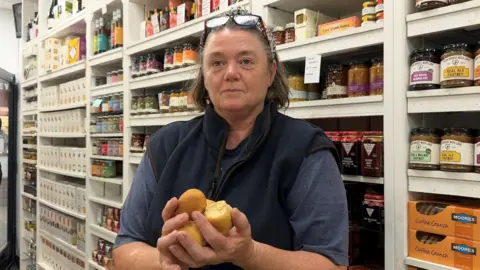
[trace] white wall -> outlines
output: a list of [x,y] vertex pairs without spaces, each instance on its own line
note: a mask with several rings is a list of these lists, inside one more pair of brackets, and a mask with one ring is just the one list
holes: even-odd
[[13,16],[13,11],[10,9],[0,9],[0,67],[4,69],[9,72],[18,76],[20,71],[19,64],[19,49],[20,39],[16,39],[14,19]]

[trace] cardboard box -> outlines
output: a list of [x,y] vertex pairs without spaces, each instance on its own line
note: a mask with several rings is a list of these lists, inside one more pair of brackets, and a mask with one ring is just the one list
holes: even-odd
[[316,29],[318,24],[323,24],[334,20],[334,18],[330,17],[318,12],[312,10],[306,9],[301,9],[294,12],[294,18],[295,28],[301,27],[314,28]]
[[468,240],[480,241],[480,226],[478,223],[478,218],[480,215],[480,209],[473,206],[463,205],[454,205],[444,202],[422,201],[409,201],[409,229],[418,230],[431,233],[467,239]]
[[480,242],[472,241],[464,239],[428,233],[415,230],[409,230],[409,256],[415,258],[465,270],[480,270]]
[[351,17],[323,24],[318,25],[318,36],[320,36],[335,33],[344,31],[348,29],[353,28],[360,27],[361,22],[360,18],[356,16]]

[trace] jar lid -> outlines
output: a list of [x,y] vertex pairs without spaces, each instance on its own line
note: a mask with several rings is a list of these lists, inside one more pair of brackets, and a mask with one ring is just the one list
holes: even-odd
[[383,56],[377,56],[379,57],[375,57],[371,59],[371,63],[374,64],[379,63],[383,63]]
[[442,131],[440,129],[434,128],[418,127],[420,128],[415,128],[411,130],[411,135],[419,133],[429,133],[439,135],[443,134],[442,133]]
[[467,50],[471,50],[471,45],[470,45],[466,43],[458,43],[454,44],[449,44],[444,46],[443,49],[444,51],[447,50],[462,49]]
[[350,66],[355,65],[366,65],[369,63],[363,60],[352,60],[349,64]]
[[444,131],[446,133],[464,133],[470,135],[473,133],[473,129],[469,128],[449,127],[451,128],[445,128]]
[[174,47],[174,50],[183,50],[183,49],[182,45],[178,45]]
[[293,22],[289,23],[287,23],[285,27],[286,29],[289,28],[294,28],[295,27],[295,23]]
[[329,70],[334,70],[345,69],[345,66],[341,64],[332,64],[328,66],[329,68]]
[[440,54],[440,49],[436,48],[420,48],[422,49],[417,49],[413,50],[411,54],[412,56],[416,54],[431,53],[436,54]]
[[280,26],[275,26],[277,27],[274,27],[272,31],[275,32],[277,32],[284,31],[284,27]]
[[383,136],[383,131],[367,131],[363,132],[363,135],[366,136]]

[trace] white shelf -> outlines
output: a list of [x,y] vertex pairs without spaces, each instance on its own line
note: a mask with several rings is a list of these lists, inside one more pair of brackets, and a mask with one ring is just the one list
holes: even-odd
[[90,227],[94,235],[103,239],[113,244],[114,243],[117,236],[117,233],[114,232],[107,229],[94,224],[90,224]]
[[29,116],[36,115],[38,113],[37,109],[33,109],[29,110],[26,110],[21,112],[22,116]]
[[37,136],[36,132],[32,133],[22,133],[22,136],[25,137],[33,137]]
[[106,270],[105,268],[99,265],[95,262],[92,260],[88,260],[88,262],[90,265],[92,267],[98,270]]
[[428,270],[461,270],[456,268],[455,268],[438,264],[426,261],[420,260],[415,258],[407,257],[405,260],[405,264],[411,266],[422,268]]
[[92,155],[91,158],[94,159],[111,160],[119,161],[123,161],[123,157],[111,156],[94,155]]
[[123,137],[123,133],[92,133],[91,132],[90,137],[98,137],[102,138],[111,137]]
[[29,88],[35,86],[37,83],[38,76],[33,77],[35,78],[31,78],[20,83],[22,89],[23,88]]
[[136,165],[140,164],[141,161],[144,155],[144,153],[130,153],[129,158],[129,163],[132,164],[138,164]]
[[129,82],[131,91],[132,90],[155,87],[172,84],[174,83],[181,82],[193,79],[198,69],[198,66],[192,66],[190,67],[182,68],[164,72],[160,72],[156,74],[140,77],[133,79]]
[[37,164],[37,161],[35,160],[23,159],[22,162],[23,163],[35,165]]
[[111,178],[106,178],[94,176],[89,176],[89,179],[92,180],[100,182],[108,183],[113,184],[122,185],[123,183],[123,178],[119,177]]
[[76,212],[70,210],[59,206],[49,202],[45,200],[40,198],[39,200],[38,198],[39,203],[61,212],[81,220],[85,220],[86,218],[86,216]]
[[280,61],[285,61],[304,60],[306,56],[314,55],[314,54],[327,56],[330,55],[334,55],[375,45],[383,44],[384,38],[383,27],[383,23],[372,25],[349,29],[341,32],[312,38],[291,43],[282,44],[277,46],[278,54]]
[[425,113],[448,112],[457,112],[480,111],[480,103],[477,101],[480,100],[480,86],[468,87],[443,89],[416,91],[407,91],[408,105],[408,113]]
[[93,97],[107,95],[118,93],[123,93],[123,81],[122,81],[120,82],[119,82],[111,84],[107,84],[99,86],[93,87],[91,89],[91,96]]
[[25,149],[37,149],[37,145],[26,144],[22,144],[22,148]]
[[41,108],[40,107],[39,112],[52,112],[66,110],[74,109],[79,108],[84,108],[86,105],[87,104],[83,102],[81,103],[76,103],[59,106],[52,108]]
[[48,270],[52,270],[54,269],[48,266],[47,265],[47,264],[41,261],[39,261],[36,263],[38,264],[36,265],[41,267],[41,269]]
[[[74,15],[67,18],[62,21],[58,22],[56,27],[47,31],[47,32],[39,37],[41,41],[51,38],[59,38],[64,37],[70,34],[77,32],[85,32],[85,20],[87,12],[85,7],[85,9]],[[83,27],[83,31],[82,30]]]
[[370,177],[364,176],[346,175],[342,175],[342,177],[344,181],[353,182],[365,183],[376,184],[383,184],[384,182],[384,178],[382,177]]
[[57,237],[44,230],[39,230],[40,234],[41,235],[46,238],[60,245],[64,248],[68,250],[73,253],[80,258],[85,259],[85,253],[78,249],[76,246],[72,245]]
[[57,174],[62,175],[78,178],[85,178],[86,176],[86,174],[84,173],[72,172],[59,169],[55,168],[51,168],[40,165],[37,165],[37,168],[41,170]]
[[438,171],[431,171],[411,170],[408,170],[408,187],[410,192],[419,192],[445,195],[460,196],[474,198],[480,198],[480,174],[474,173],[461,173]]
[[121,196],[90,196],[89,199],[91,201],[100,204],[105,205],[116,208],[121,209],[123,205],[123,204]]
[[109,64],[113,62],[120,62],[122,61],[123,53],[123,48],[116,48],[97,55],[92,56],[88,61],[90,66],[96,66]]
[[37,198],[38,197],[34,196],[33,195],[22,191],[21,194],[23,196],[29,198],[33,200],[36,200]]
[[204,24],[205,20],[212,18],[223,13],[228,10],[232,7],[244,7],[248,9],[250,5],[250,1],[245,0],[239,3],[229,6],[227,10],[223,10],[217,11],[185,23],[181,25],[175,27],[164,31],[158,34],[136,42],[132,42],[132,43],[127,49],[127,54],[129,55],[138,54],[145,51],[152,51],[160,49],[170,45],[174,41],[187,37],[192,36],[199,36],[203,32],[204,28]]
[[161,126],[166,125],[173,122],[182,121],[187,121],[192,119],[203,114],[204,113],[192,112],[180,112],[178,113],[167,113],[139,115],[135,115],[130,117],[130,126],[134,127],[137,126]]
[[81,60],[73,64],[68,65],[59,69],[40,76],[40,82],[44,82],[52,80],[62,79],[71,76],[83,73],[85,73],[85,60]]
[[475,26],[480,25],[480,17],[477,15],[480,14],[480,1],[470,1],[464,3],[452,5],[440,8],[422,12],[411,14],[406,16],[407,24],[407,36],[412,37],[435,33],[447,31],[462,28],[467,28],[471,26]]
[[86,136],[86,134],[84,133],[67,133],[53,132],[40,132],[39,135],[41,137],[60,138],[82,138]]
[[[285,114],[294,118],[304,119],[323,118],[355,117],[362,116],[372,116],[383,115],[383,96],[379,95],[377,96],[371,96],[347,98],[338,99],[322,100],[299,102],[292,102],[286,111]],[[282,109],[281,112],[285,112]]]

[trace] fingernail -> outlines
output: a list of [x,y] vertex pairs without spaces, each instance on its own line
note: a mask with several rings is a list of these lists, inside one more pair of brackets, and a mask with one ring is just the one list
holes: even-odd
[[192,218],[195,220],[199,218],[200,216],[199,217],[200,213],[196,211],[192,213]]

